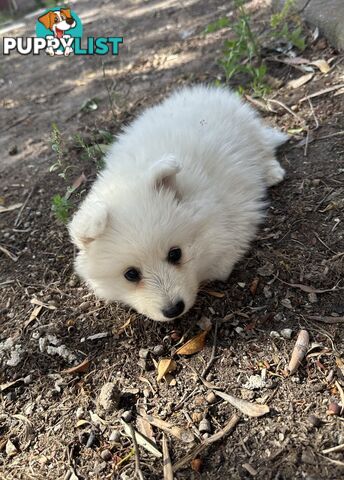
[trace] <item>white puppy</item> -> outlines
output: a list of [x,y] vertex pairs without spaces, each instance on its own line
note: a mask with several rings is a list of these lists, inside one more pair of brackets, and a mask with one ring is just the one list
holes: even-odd
[[76,270],[98,296],[108,300],[116,300],[131,306],[144,315],[158,321],[168,321],[185,313],[193,306],[200,283],[207,280],[227,280],[234,265],[246,251],[264,214],[266,189],[284,179],[284,171],[275,158],[275,148],[287,139],[286,135],[266,126],[250,107],[242,102],[238,96],[227,89],[198,86],[179,90],[160,104],[148,109],[121,133],[107,155],[105,167],[68,227],[72,238],[80,251],[76,259]]

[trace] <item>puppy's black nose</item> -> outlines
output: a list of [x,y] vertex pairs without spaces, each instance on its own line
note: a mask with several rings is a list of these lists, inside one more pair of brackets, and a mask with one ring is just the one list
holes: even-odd
[[167,308],[162,310],[163,315],[168,318],[173,318],[178,316],[184,311],[185,307],[185,303],[181,300],[175,304]]
[[72,25],[74,22],[74,18],[67,18],[66,21],[68,25]]

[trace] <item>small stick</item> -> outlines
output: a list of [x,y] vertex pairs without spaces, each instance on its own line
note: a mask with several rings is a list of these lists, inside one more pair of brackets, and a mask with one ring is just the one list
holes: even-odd
[[22,206],[19,211],[14,223],[14,227],[18,227],[19,226],[21,222],[19,221],[23,211],[27,204],[36,187],[36,184],[31,190],[27,196]]
[[344,442],[343,444],[323,450],[322,449],[322,454],[326,454],[334,452],[339,452],[344,451]]
[[173,470],[170,455],[169,455],[167,439],[165,433],[163,433],[162,445],[163,453],[163,470],[164,480],[173,480]]
[[334,132],[334,133],[319,137],[318,137],[314,140],[323,140],[334,137],[339,136],[340,136],[344,135],[344,131],[337,131],[339,132]]
[[340,317],[322,316],[308,316],[309,319],[314,320],[325,323],[329,324],[344,323],[344,316]]
[[227,435],[230,434],[237,424],[241,418],[238,415],[234,414],[230,420],[224,428],[220,431],[207,439],[201,444],[197,446],[193,449],[185,456],[173,465],[173,473],[182,468],[190,462],[210,445],[215,442],[221,439]]
[[208,372],[215,360],[216,346],[217,342],[218,322],[219,321],[215,320],[215,324],[214,337],[212,350],[210,359],[206,366],[201,374],[201,376],[203,379]]
[[319,123],[314,111],[313,105],[310,98],[309,100],[308,98],[308,100],[311,110],[315,123],[315,129],[313,130],[317,130],[319,126]]
[[305,124],[305,120],[303,119],[292,110],[286,105],[282,102],[275,99],[268,99],[268,103],[271,102],[276,104],[280,106],[286,110],[289,113],[299,120],[301,123]]
[[135,467],[134,478],[138,478],[140,480],[144,480],[144,477],[140,467],[140,462],[138,446],[136,439],[134,430],[132,425],[128,423],[130,430],[130,432],[134,448],[135,460]]
[[304,97],[299,100],[298,103],[301,103],[309,99],[317,97],[324,94],[329,93],[333,91],[337,90],[344,87],[344,84],[338,84],[338,85],[320,90],[319,91]]

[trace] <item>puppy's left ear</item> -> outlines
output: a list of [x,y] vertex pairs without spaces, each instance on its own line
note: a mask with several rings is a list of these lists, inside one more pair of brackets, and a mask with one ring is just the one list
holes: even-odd
[[69,8],[62,9],[62,8],[60,9],[61,13],[63,13],[67,18],[71,18],[72,17],[71,14],[71,9]]
[[68,227],[69,232],[72,240],[80,250],[85,250],[95,240],[102,235],[106,228],[109,218],[107,207],[103,202],[90,198],[86,198],[86,199],[74,216]]
[[172,154],[164,156],[150,168],[153,171],[154,185],[156,189],[169,189],[174,191],[177,193],[176,175],[181,171],[181,165],[175,158]]

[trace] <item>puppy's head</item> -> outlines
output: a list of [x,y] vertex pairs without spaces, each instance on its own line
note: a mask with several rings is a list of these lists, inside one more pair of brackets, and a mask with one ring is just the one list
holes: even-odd
[[191,308],[194,303],[198,288],[197,257],[198,253],[197,240],[199,225],[195,211],[188,200],[183,198],[183,193],[178,190],[176,178],[181,167],[172,156],[165,156],[146,173],[129,181],[115,184],[111,186],[100,177],[70,224],[69,228],[72,239],[80,250],[76,260],[76,269],[80,276],[88,282],[98,296],[108,300],[117,300],[131,306],[139,312],[157,321],[168,321],[181,315]]
[[50,11],[38,18],[38,22],[39,21],[48,29],[53,31],[56,37],[61,38],[64,34],[65,31],[75,27],[76,23],[74,19],[71,14],[70,8],[60,9],[61,10]]

